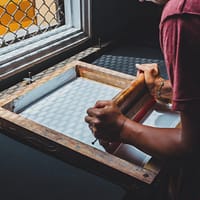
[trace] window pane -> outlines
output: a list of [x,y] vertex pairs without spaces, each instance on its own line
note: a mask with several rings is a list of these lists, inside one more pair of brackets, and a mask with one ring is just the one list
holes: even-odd
[[0,81],[19,72],[29,68],[38,63],[58,54],[73,48],[81,44],[90,38],[90,0],[4,0],[0,2]]
[[[70,7],[70,1],[52,0],[1,0],[0,3],[0,47],[19,41],[24,39],[56,28],[61,26],[65,24],[72,24],[68,21],[66,23],[65,11],[64,7]],[[69,16],[71,15],[71,11],[72,10],[68,9],[66,15]],[[69,20],[71,18],[69,17],[66,19]]]

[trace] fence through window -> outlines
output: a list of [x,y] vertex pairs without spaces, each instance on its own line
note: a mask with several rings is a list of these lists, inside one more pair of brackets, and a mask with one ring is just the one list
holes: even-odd
[[21,40],[43,33],[61,26],[67,23],[66,21],[64,5],[64,0],[1,0],[0,3],[0,47],[6,46]]

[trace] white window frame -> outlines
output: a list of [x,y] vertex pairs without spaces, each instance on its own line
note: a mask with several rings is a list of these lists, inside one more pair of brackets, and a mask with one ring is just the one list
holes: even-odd
[[34,65],[50,58],[63,52],[73,48],[87,41],[91,36],[91,29],[90,25],[91,19],[91,0],[64,0],[65,5],[66,21],[68,23],[60,27],[42,34],[29,38],[6,47],[0,48],[0,81],[9,77],[19,72],[30,68]]

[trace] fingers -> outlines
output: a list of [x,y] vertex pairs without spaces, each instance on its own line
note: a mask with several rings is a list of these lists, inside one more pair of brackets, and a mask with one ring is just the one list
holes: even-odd
[[110,143],[108,140],[99,139],[99,144],[103,146],[104,148],[108,148]]
[[102,101],[97,101],[95,105],[96,108],[102,108],[106,106],[111,105],[112,101],[104,100],[100,100]]
[[141,73],[144,73],[144,71],[139,69],[138,68],[136,76],[138,77]]
[[149,93],[153,96],[155,96],[156,86],[157,88],[156,84],[157,80],[158,79],[160,78],[160,74],[159,70],[158,65],[157,63],[148,63],[146,64],[136,64],[136,67],[139,71],[143,71],[145,79],[145,82],[149,91]]
[[99,139],[99,144],[104,147],[104,149],[108,152],[112,152],[112,148],[111,150],[112,143],[110,141],[102,139]]
[[137,76],[138,74],[138,73],[142,71],[146,74],[147,72],[147,74],[155,77],[159,75],[159,68],[157,63],[149,63],[145,64],[137,64],[135,65],[139,72],[137,72]]
[[101,110],[98,108],[93,107],[95,108],[90,108],[87,110],[87,114],[92,117],[95,117],[100,115],[101,114]]
[[101,121],[99,120],[100,119],[94,116],[89,115],[85,117],[85,122],[89,123],[88,124],[88,126],[95,137],[98,138],[102,137],[101,132],[100,134],[101,126]]
[[86,115],[85,120],[89,125],[90,126],[94,126],[98,125],[100,121],[99,120],[98,118],[89,116],[87,116]]
[[[97,119],[93,117],[87,116],[86,115],[85,120],[88,124],[88,126],[92,133],[97,139],[98,137],[96,125],[96,123],[98,119]],[[96,141],[95,139],[94,144]]]
[[141,71],[139,70],[144,71],[144,66],[141,64],[135,64],[135,66],[139,71]]
[[94,107],[93,108],[89,108],[87,111],[87,113],[89,116],[98,117],[104,117],[108,111],[109,111],[114,108],[115,108],[116,105],[115,105],[114,101],[110,100],[108,101],[97,101]]
[[93,108],[89,108],[87,111],[87,115],[88,114],[85,118],[85,122],[87,122],[90,129],[96,138],[107,139],[115,136],[111,136],[110,137],[111,133],[116,133],[118,132],[117,121],[118,118],[121,113],[120,112],[118,108],[115,104],[114,101],[98,101]]
[[96,138],[97,131],[97,127],[99,128],[101,123],[100,119],[104,111],[103,110],[105,105],[107,105],[106,101],[98,101],[95,106],[96,107],[90,108],[88,109],[87,112],[88,115],[85,118],[85,122],[87,122],[90,129],[95,136]]

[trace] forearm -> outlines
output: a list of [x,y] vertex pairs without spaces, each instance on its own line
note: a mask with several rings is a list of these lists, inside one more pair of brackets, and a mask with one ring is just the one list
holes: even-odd
[[156,128],[148,126],[145,126],[141,124],[135,122],[127,118],[127,119],[121,132],[120,136],[121,140],[123,143],[127,143],[132,145],[135,146],[143,151],[148,153],[157,157],[172,157],[176,156],[178,157],[183,152],[183,148],[181,138],[181,129],[175,128]]
[[169,80],[165,80],[162,78],[160,78],[155,84],[154,97],[159,100],[163,100],[163,99],[167,100],[171,102],[172,96],[172,88],[171,84]]

